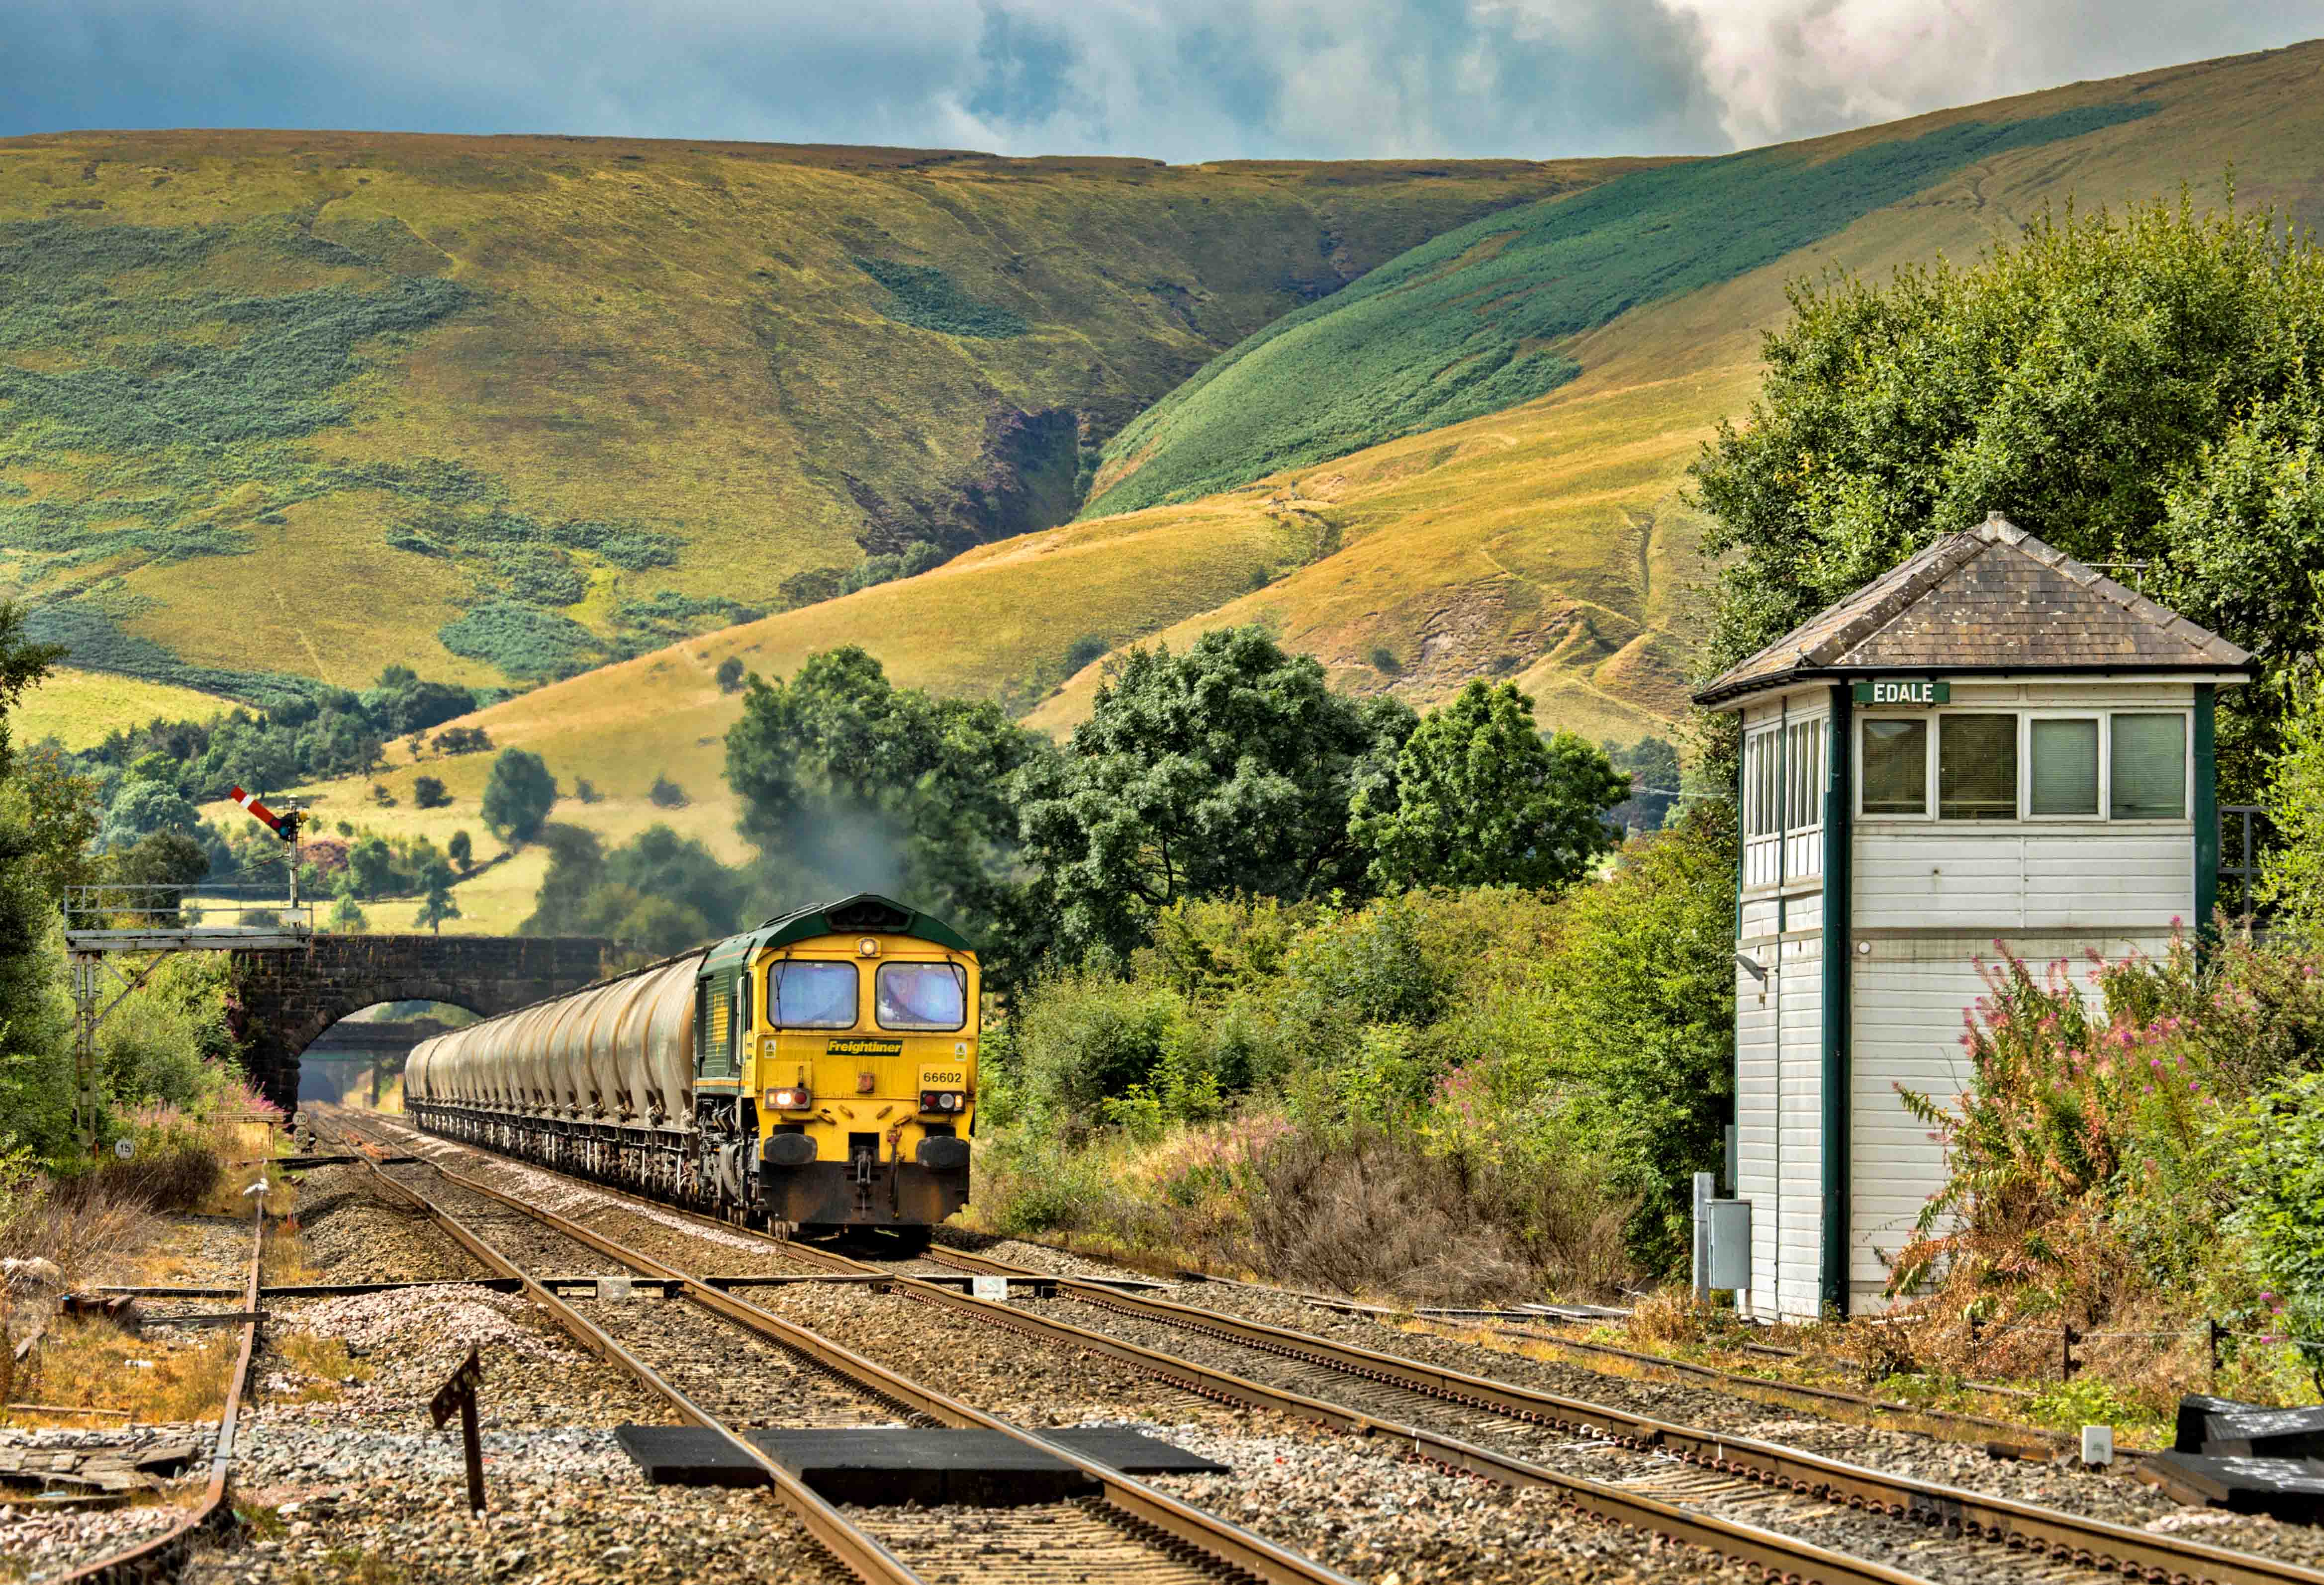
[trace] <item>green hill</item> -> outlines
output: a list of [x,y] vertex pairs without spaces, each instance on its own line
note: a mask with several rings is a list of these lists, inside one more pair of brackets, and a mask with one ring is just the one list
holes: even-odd
[[1871,212],[1906,200],[1964,168],[2011,152],[2061,142],[2154,114],[2155,103],[2118,101],[2000,120],[1969,120],[1840,150],[1811,143],[1632,173],[1573,197],[1523,206],[1457,227],[1375,270],[1342,292],[1277,321],[1211,364],[1121,432],[1107,447],[1085,516],[1186,501],[1402,437],[1460,422],[1545,395],[1582,372],[1564,344],[1632,310],[1736,278],[1835,234]]
[[0,143],[0,587],[36,606],[36,631],[70,643],[77,666],[263,700],[318,677],[345,686],[401,661],[429,676],[481,683],[550,677],[835,593],[865,557],[928,544],[947,552],[1069,520],[1104,438],[1221,349],[1429,236],[1497,208],[1579,188],[1631,162],[1240,163],[1180,169],[1133,160],[1010,160],[958,152],[559,139],[222,132],[63,134]]

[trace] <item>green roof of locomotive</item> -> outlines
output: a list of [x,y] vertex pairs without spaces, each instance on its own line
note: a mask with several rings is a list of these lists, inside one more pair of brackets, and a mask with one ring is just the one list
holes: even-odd
[[720,940],[710,947],[701,967],[704,973],[721,971],[756,957],[760,953],[801,940],[831,935],[900,935],[926,940],[955,951],[974,952],[973,945],[942,920],[884,896],[865,892],[771,917],[754,930]]

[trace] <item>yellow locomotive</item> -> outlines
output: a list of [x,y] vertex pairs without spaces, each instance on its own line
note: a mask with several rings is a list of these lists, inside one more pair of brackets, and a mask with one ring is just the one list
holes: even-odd
[[761,1225],[780,1221],[808,1232],[850,1227],[890,1228],[915,1239],[967,1203],[975,1091],[979,972],[975,952],[950,926],[891,899],[868,893],[779,917],[744,934],[422,1043],[406,1064],[406,1111],[424,1129]]

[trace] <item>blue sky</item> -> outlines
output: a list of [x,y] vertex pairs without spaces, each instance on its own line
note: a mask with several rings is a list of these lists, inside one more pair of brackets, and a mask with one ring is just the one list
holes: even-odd
[[1016,153],[1104,152],[1185,161],[1239,157],[1549,156],[1723,151],[2091,78],[2286,44],[2324,32],[2324,0],[2261,0],[2226,8],[2154,0],[861,0],[808,5],[793,0],[13,0],[0,69],[0,135],[96,127],[247,126],[585,134],[969,147]]

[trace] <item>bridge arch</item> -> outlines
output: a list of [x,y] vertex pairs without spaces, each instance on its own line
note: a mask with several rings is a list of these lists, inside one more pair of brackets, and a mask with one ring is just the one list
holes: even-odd
[[569,991],[602,976],[610,943],[596,937],[517,937],[415,935],[318,935],[306,949],[235,952],[229,1023],[243,1046],[253,1081],[267,1098],[288,1110],[296,1109],[299,1056],[327,1029],[356,1011],[386,1001],[435,1001],[465,1008],[486,1018]]

